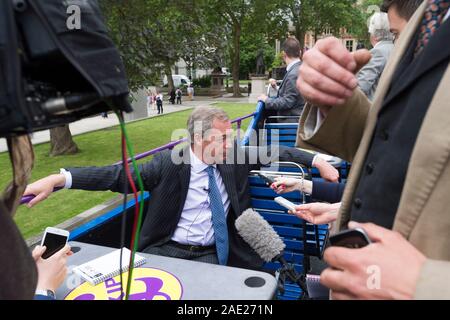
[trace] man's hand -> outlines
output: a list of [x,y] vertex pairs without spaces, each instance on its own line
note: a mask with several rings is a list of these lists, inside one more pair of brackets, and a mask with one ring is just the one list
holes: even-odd
[[318,157],[316,157],[313,166],[317,168],[322,178],[330,182],[338,182],[339,176],[339,171],[335,168],[329,163],[325,160]]
[[331,268],[326,269],[321,275],[321,283],[331,289],[332,299],[412,299],[414,294],[421,269],[427,258],[398,233],[372,224],[359,224],[351,222],[348,228],[363,228],[374,243],[360,249],[351,249],[340,247],[330,247],[325,251],[324,258]]
[[47,259],[43,259],[42,256],[46,249],[45,247],[38,246],[33,250],[32,255],[36,262],[37,267],[38,271],[38,280],[37,289],[41,290],[45,290],[49,289],[55,292],[57,288],[61,285],[65,278],[67,274],[67,257],[72,255],[71,249],[69,245],[66,245],[65,247]]
[[65,183],[65,176],[62,174],[55,174],[39,180],[27,186],[26,191],[25,189],[24,195],[33,195],[36,197],[30,201],[27,205],[30,208],[41,201],[46,199],[53,191],[57,187],[64,187]]
[[[353,54],[348,51],[341,41],[334,37],[330,37],[318,41],[314,47],[306,52],[303,57],[303,62],[300,68],[297,83],[298,88],[305,100],[318,106],[338,106],[344,104],[352,95],[358,83],[355,74],[359,69],[370,61],[371,56],[370,52],[364,49],[357,51]],[[320,110],[326,115],[329,107],[325,107]]]
[[267,95],[261,95],[258,97],[258,101],[261,101],[265,103],[267,101],[268,97]]
[[341,203],[330,204],[326,203],[308,203],[310,204],[299,205],[295,207],[296,211],[294,212],[289,211],[290,214],[294,214],[298,217],[316,225],[326,224],[336,221],[341,204]]

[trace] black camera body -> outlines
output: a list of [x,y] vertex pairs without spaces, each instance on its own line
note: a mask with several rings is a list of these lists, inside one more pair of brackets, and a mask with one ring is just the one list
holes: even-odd
[[[129,99],[129,91],[123,63],[115,46],[109,37],[97,1],[88,0],[1,0],[0,5],[0,137],[23,134],[62,125],[93,115],[113,109],[128,112],[132,111]],[[67,21],[71,16],[68,6],[77,6],[80,24],[79,28],[71,28]]]

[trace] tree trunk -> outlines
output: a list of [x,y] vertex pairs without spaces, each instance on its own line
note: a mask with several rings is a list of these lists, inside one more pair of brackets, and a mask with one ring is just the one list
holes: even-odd
[[172,76],[171,66],[165,65],[164,72],[165,70],[165,75],[167,76],[168,86],[168,90],[169,94],[173,89],[174,91],[174,82]]
[[305,37],[305,33],[300,25],[297,25],[296,28],[296,35],[295,35],[300,44],[300,48],[303,54],[304,49]]
[[54,156],[66,155],[75,154],[79,152],[79,150],[75,142],[73,141],[71,133],[68,124],[63,126],[50,129],[50,137],[51,147],[49,155]]
[[240,75],[240,46],[241,28],[240,24],[235,24],[233,27],[233,63],[232,71],[233,79],[233,97],[241,97],[240,90],[240,85],[239,81]]

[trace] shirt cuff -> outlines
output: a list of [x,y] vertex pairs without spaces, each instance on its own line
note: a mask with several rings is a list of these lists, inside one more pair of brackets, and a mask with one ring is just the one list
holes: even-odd
[[317,132],[320,128],[325,119],[325,118],[319,108],[317,108],[317,116],[316,125],[314,129],[314,134],[317,133]]
[[71,173],[63,168],[60,169],[60,174],[63,174],[65,177],[65,183],[64,188],[66,189],[70,189],[72,185],[72,177]]
[[315,155],[312,161],[312,167],[315,167],[315,162],[319,159],[319,155]]

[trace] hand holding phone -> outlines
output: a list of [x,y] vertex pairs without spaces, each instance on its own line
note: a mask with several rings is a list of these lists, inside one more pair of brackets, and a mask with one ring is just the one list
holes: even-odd
[[57,252],[61,250],[67,243],[69,236],[69,232],[66,230],[51,227],[47,227],[45,231],[44,235],[42,239],[41,246],[45,246],[46,250],[42,256],[43,259],[47,259]]
[[262,179],[263,179],[266,185],[270,187],[275,181],[274,179],[267,176],[261,173],[256,174]]
[[339,233],[334,235],[329,238],[329,242],[331,246],[337,246],[357,249],[362,248],[372,243],[369,238],[366,232],[361,228],[357,228],[355,229],[351,229],[345,230]]
[[282,197],[277,197],[273,200],[285,208],[293,212],[297,211],[295,210],[296,204],[295,204],[288,200]]

